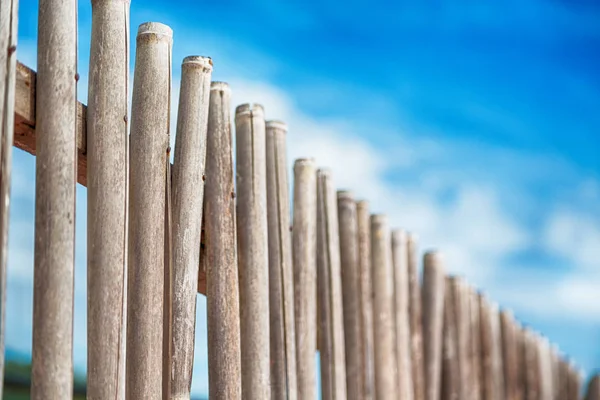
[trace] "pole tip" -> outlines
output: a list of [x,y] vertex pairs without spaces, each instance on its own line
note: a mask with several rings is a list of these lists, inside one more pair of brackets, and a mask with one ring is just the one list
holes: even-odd
[[213,66],[212,58],[204,56],[192,55],[184,58],[182,62],[182,66],[187,65],[191,65],[201,67],[205,69],[212,70]]
[[314,158],[299,158],[294,161],[294,167],[314,167],[315,162]]
[[264,113],[264,108],[261,104],[255,103],[246,103],[239,105],[236,107],[235,114],[237,117],[242,116],[248,116],[255,113]]
[[266,121],[266,128],[284,132],[285,134],[288,130],[288,127],[286,123],[282,121],[276,120],[268,120],[270,121]]
[[430,250],[424,253],[423,259],[424,263],[424,268],[431,268],[443,270],[443,256],[441,252],[437,250]]
[[173,30],[168,26],[162,23],[158,22],[146,22],[139,25],[137,35],[138,37],[142,35],[149,34],[153,34],[170,38],[174,37],[173,36]]
[[349,190],[345,190],[343,189],[337,191],[337,196],[338,200],[343,200],[354,201],[354,197],[353,193]]
[[224,82],[217,81],[213,81],[212,83],[211,81],[211,91],[218,91],[225,92],[229,92],[231,91],[229,86],[228,83]]

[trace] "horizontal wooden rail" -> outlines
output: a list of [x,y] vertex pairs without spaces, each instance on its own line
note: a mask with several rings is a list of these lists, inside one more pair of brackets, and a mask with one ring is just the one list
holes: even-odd
[[[35,108],[36,104],[36,72],[18,61],[17,66],[16,79],[14,131],[14,146],[35,156],[36,154],[36,112]],[[77,130],[76,134],[77,140],[78,158],[77,177],[78,183],[87,187],[87,158],[86,151],[87,147],[86,114],[87,107],[78,101],[77,108]],[[206,284],[203,251],[201,251],[200,268],[198,279],[198,292],[202,294],[206,294]],[[204,243],[204,227],[203,227],[201,243]]]

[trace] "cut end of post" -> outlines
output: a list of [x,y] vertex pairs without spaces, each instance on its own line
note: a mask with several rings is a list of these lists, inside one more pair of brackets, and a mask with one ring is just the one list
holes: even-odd
[[401,228],[397,228],[399,229],[394,229],[392,232],[392,242],[394,243],[398,243],[404,245],[406,244],[407,238],[407,231]]
[[317,178],[324,179],[330,178],[331,176],[331,172],[329,168],[319,168],[317,171]]
[[315,163],[315,162],[314,158],[298,158],[300,159],[296,159],[294,163],[294,167],[298,167],[307,166],[313,167]]
[[337,196],[338,200],[341,200],[354,201],[354,197],[352,192],[348,190],[338,190],[337,192]]
[[373,214],[370,216],[371,224],[374,225],[387,225],[388,218],[387,215],[383,214]]
[[182,66],[188,66],[199,67],[208,70],[212,70],[213,66],[212,58],[204,56],[188,56],[183,59]]
[[366,210],[370,209],[369,208],[369,202],[366,200],[358,200],[357,203],[357,209]]
[[173,30],[168,26],[164,24],[157,22],[147,22],[139,25],[138,30],[137,36],[139,37],[148,34],[154,35],[158,38],[166,38],[172,41],[173,34]]
[[276,120],[268,120],[270,121],[266,121],[266,129],[272,129],[278,132],[287,133],[288,129],[288,127],[286,123],[282,121]]
[[263,114],[264,112],[264,108],[261,104],[255,103],[246,103],[240,105],[236,107],[235,114],[236,117],[249,116],[256,113],[260,113]]
[[211,81],[211,91],[215,91],[226,92],[230,93],[230,91],[231,91],[228,83],[224,82],[217,81],[213,81],[212,83]]
[[407,240],[409,243],[414,244],[418,242],[419,238],[417,234],[413,232],[407,232]]
[[423,257],[424,263],[424,268],[432,268],[436,269],[443,270],[443,255],[440,251],[434,250],[430,250],[425,253]]

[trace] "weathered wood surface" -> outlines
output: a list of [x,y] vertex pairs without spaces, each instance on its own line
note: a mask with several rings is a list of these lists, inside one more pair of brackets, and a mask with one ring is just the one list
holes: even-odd
[[172,303],[172,319],[171,358],[169,367],[170,395],[172,399],[189,399],[193,365],[196,317],[197,280],[199,267],[202,212],[203,212],[204,186],[208,114],[212,71],[212,60],[206,57],[192,56],[184,58],[181,66],[182,72],[172,182],[172,286],[173,290]]
[[256,104],[244,104],[237,107],[235,115],[236,137],[236,181],[237,199],[236,206],[238,265],[240,283],[241,331],[242,385],[242,398],[250,400],[270,399],[270,354],[269,337],[266,333],[269,329],[269,266],[268,261],[266,163],[266,131],[263,106]]
[[317,206],[317,188],[315,163],[313,159],[297,159],[294,164],[294,195],[292,245],[293,255],[294,281],[295,319],[296,333],[298,398],[304,400],[317,399],[316,384],[316,368],[315,364],[317,307],[317,264],[316,260]]
[[523,334],[523,341],[525,356],[525,374],[526,400],[538,400],[540,394],[539,357],[537,342],[537,337],[534,332],[527,328],[525,328]]
[[269,256],[269,287],[270,329],[271,385],[271,398],[276,399],[297,400],[296,362],[296,343],[294,317],[294,297],[292,251],[290,224],[290,199],[288,179],[287,150],[286,143],[287,125],[279,121],[266,121],[266,128],[267,192]]
[[482,392],[481,383],[482,379],[481,356],[481,323],[480,318],[479,295],[474,288],[471,287],[469,291],[469,303],[470,325],[470,362],[472,374],[471,375],[471,400],[478,400],[482,398]]
[[76,145],[77,45],[76,0],[41,0],[39,4],[38,25],[38,82],[36,103],[38,129],[41,134],[36,137],[35,145],[38,152],[36,166],[34,273],[31,398],[36,400],[49,399],[70,399],[73,393],[73,318],[75,245]]
[[374,352],[373,321],[373,293],[372,284],[371,251],[370,217],[368,201],[359,201],[357,204],[357,226],[358,232],[360,288],[360,310],[362,351],[361,355],[363,368],[361,381],[363,385],[361,392],[363,399],[370,400],[375,397],[374,376]]
[[421,292],[421,287],[419,277],[419,271],[418,240],[415,234],[409,233],[408,236],[407,252],[409,273],[409,303],[410,323],[411,345],[412,376],[414,391],[414,400],[425,400],[424,364],[423,357],[422,317],[421,304],[422,299]]
[[393,274],[394,276],[394,313],[395,335],[395,349],[398,365],[396,378],[398,387],[398,397],[404,400],[412,400],[414,395],[414,390],[412,380],[412,370],[410,344],[409,313],[409,294],[407,244],[407,236],[405,230],[393,230],[391,239],[392,243]]
[[502,350],[504,374],[504,388],[506,400],[518,400],[518,375],[519,371],[518,358],[518,346],[515,328],[515,323],[514,318],[511,312],[503,309],[500,314],[500,322],[502,346]]
[[460,380],[458,350],[457,321],[456,318],[456,298],[457,286],[456,277],[446,277],[444,307],[443,347],[442,370],[442,383],[441,400],[460,400]]
[[585,400],[600,400],[600,375],[594,375],[596,376],[592,377],[588,384],[587,389],[586,396]]
[[241,399],[241,365],[239,283],[238,279],[235,210],[232,150],[232,138],[230,118],[230,90],[227,84],[220,82],[213,82],[211,86],[207,138],[206,177],[204,212],[207,229],[210,233],[206,238],[207,312],[208,344],[209,398],[220,400],[232,400]]
[[363,350],[360,299],[360,281],[359,258],[358,231],[356,203],[351,192],[339,191],[337,195],[337,200],[339,219],[339,242],[341,265],[341,275],[342,283],[345,346],[347,399],[352,400],[362,400],[363,374],[362,354]]
[[501,340],[499,314],[497,305],[488,302],[484,296],[480,294],[479,303],[480,320],[481,326],[482,380],[483,398],[486,400],[502,400],[505,398],[504,393],[503,370],[502,363]]

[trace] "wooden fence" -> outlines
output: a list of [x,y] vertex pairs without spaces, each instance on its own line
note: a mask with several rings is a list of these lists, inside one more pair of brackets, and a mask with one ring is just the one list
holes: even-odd
[[[209,390],[211,399],[316,399],[316,354],[319,350],[323,399],[482,400],[580,400],[583,379],[578,369],[543,337],[520,324],[508,310],[502,310],[461,278],[446,275],[442,253],[429,250],[420,258],[415,234],[391,229],[386,215],[370,215],[367,201],[357,201],[349,191],[335,191],[333,176],[309,158],[294,161],[293,196],[290,200],[286,151],[286,123],[265,120],[265,110],[259,104],[238,105],[232,122],[229,85],[211,81],[212,59],[193,55],[182,60],[177,133],[169,133],[172,29],[160,23],[144,23],[138,28],[131,116],[128,117],[129,5],[126,0],[93,0],[88,108],[76,101],[77,71],[76,0],[40,0],[37,73],[16,61],[17,0],[2,0],[0,40],[0,114],[2,118],[0,206],[1,307],[0,342],[3,347],[10,172],[12,144],[36,156],[33,358],[31,393],[32,399],[68,399],[73,395],[73,291],[75,232],[75,183],[88,187],[88,345],[87,396],[91,399],[189,399],[193,364],[196,293],[207,295]],[[590,380],[586,400],[600,400],[600,377]],[[171,167],[169,138],[176,134],[174,163]],[[236,137],[236,172],[232,156],[233,132]]]

